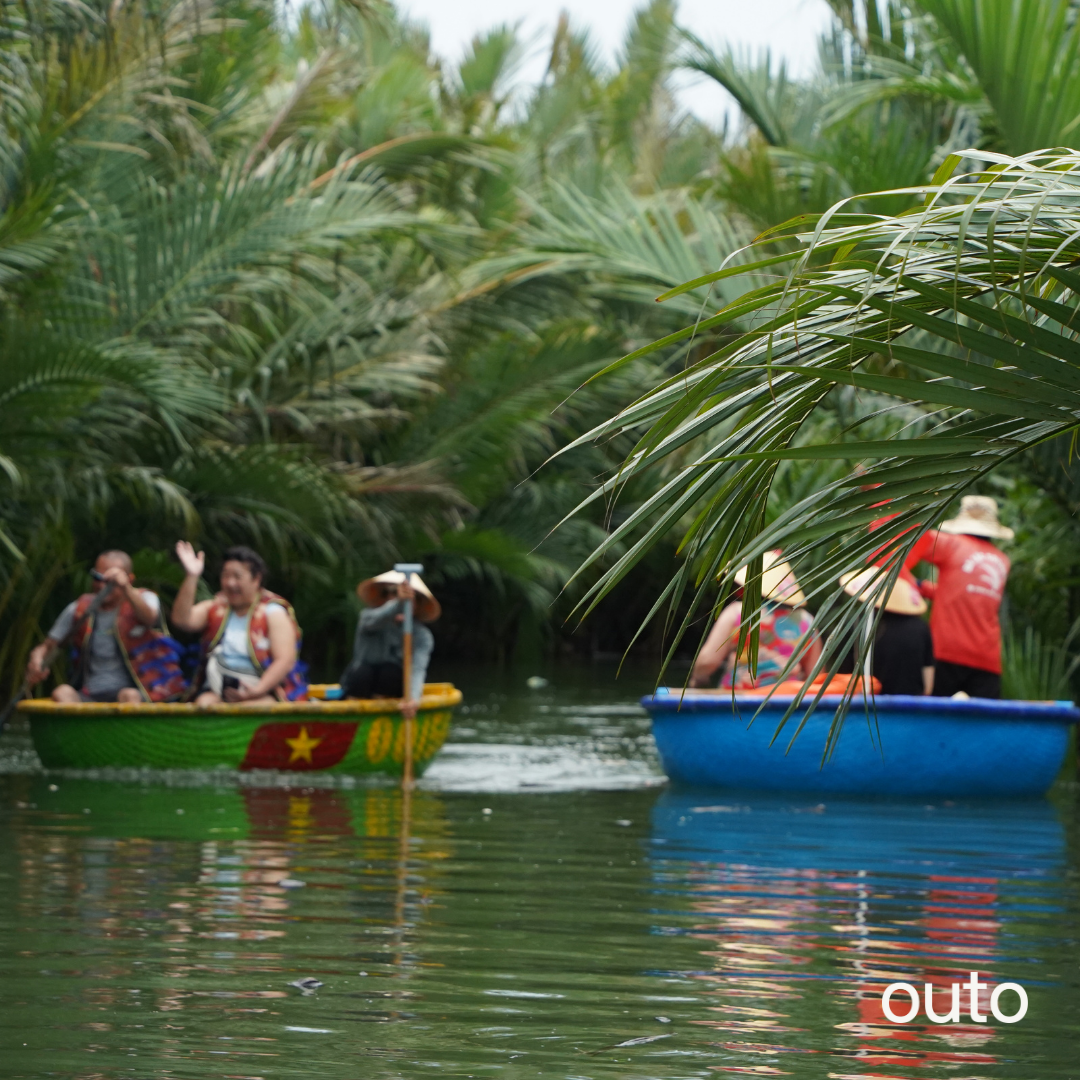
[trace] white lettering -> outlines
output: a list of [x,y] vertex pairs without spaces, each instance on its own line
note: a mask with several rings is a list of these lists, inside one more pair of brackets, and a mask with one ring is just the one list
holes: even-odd
[[[898,982],[887,985],[882,997],[882,1009],[886,1017],[893,1023],[908,1023],[916,1017],[919,1011],[920,1003],[919,994],[913,985],[903,982]],[[904,1016],[899,1016],[893,1010],[891,1004],[891,998],[894,992],[902,991],[910,996],[912,1002],[910,1011]]]
[[973,971],[969,980],[965,985],[969,991],[969,1014],[971,1019],[977,1023],[985,1023],[987,1019],[985,1015],[980,1013],[978,1007],[979,1002],[978,995],[979,989],[988,989],[988,984],[978,981],[978,972]]
[[[1026,1015],[1028,1008],[1028,998],[1025,990],[1018,983],[1000,983],[993,991],[990,1001],[991,1011],[996,1019],[1003,1023],[1016,1023]],[[1007,990],[1012,990],[1017,994],[1020,1004],[1019,1010],[1013,1016],[1007,1016],[999,1010],[999,999],[1002,993]]]
[[1003,557],[997,554],[989,552],[977,552],[970,555],[963,563],[961,567],[962,573],[975,575],[992,594],[1001,595],[1008,573],[1007,565]]
[[[980,1006],[985,1007],[988,999],[990,1012],[997,1021],[1007,1024],[1018,1023],[1028,1013],[1029,1001],[1026,991],[1017,983],[1000,983],[985,997],[981,995],[989,990],[989,984],[979,980],[979,972],[972,971],[967,982],[950,984],[946,987],[936,987],[931,983],[925,983],[923,999],[913,984],[895,981],[885,987],[881,1001],[883,1015],[893,1024],[907,1024],[916,1019],[923,1005],[927,1018],[934,1024],[958,1024],[963,1022],[961,1015],[961,989],[968,989],[970,1020],[984,1025],[989,1017],[980,1011]],[[1018,997],[1018,1008],[1013,1015],[1004,1014],[1000,1006],[1000,999],[1006,991],[1013,991]],[[935,989],[943,994],[948,988],[951,998],[949,1010],[942,1015],[935,1011],[934,1002]],[[911,1002],[909,1010],[903,1016],[894,1011],[891,998],[898,993],[907,994]]]
[[929,983],[925,983],[925,1010],[927,1017],[935,1024],[952,1023],[958,1023],[960,1019],[960,984],[954,983],[951,986],[952,1003],[949,1011],[943,1015],[936,1014],[933,1007],[933,986]]

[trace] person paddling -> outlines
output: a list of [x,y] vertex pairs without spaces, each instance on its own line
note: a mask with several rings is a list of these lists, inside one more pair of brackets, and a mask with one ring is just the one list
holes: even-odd
[[[731,602],[721,611],[697,657],[690,678],[690,687],[707,687],[717,670],[725,668],[719,685],[726,689],[746,690],[778,683],[792,656],[805,645],[806,650],[788,677],[794,679],[808,679],[821,651],[821,643],[813,627],[813,616],[803,606],[806,601],[789,563],[783,560],[780,550],[764,553],[761,592],[764,601],[760,618],[757,677],[751,675],[747,651],[749,641],[738,656],[734,656],[738,643],[742,604],[740,599]],[[734,580],[740,587],[745,585],[748,567],[741,567]]]
[[344,696],[353,698],[402,697],[403,685],[404,627],[405,604],[410,601],[414,604],[416,622],[413,631],[409,708],[413,711],[422,697],[427,668],[434,646],[434,636],[427,625],[437,620],[441,613],[440,605],[418,574],[390,571],[359,583],[356,593],[367,606],[360,614],[355,636],[353,658],[341,676],[340,683]]
[[[126,552],[113,550],[100,554],[95,563],[93,589],[65,607],[42,643],[30,653],[25,678],[29,687],[38,684],[49,675],[46,660],[56,648],[69,640],[75,652],[74,678],[52,690],[52,701],[66,703],[118,701],[124,703],[173,701],[183,696],[187,685],[179,665],[177,644],[168,637],[158,596],[151,590],[136,588],[132,560]],[[90,612],[98,594],[107,587],[112,591]]]
[[202,666],[194,685],[196,704],[206,706],[224,701],[232,703],[264,704],[279,700],[301,700],[307,697],[307,687],[298,655],[302,635],[289,602],[262,586],[267,564],[249,547],[239,546],[226,549],[220,577],[221,590],[213,599],[195,603],[197,587],[205,566],[205,556],[183,540],[175,548],[186,575],[172,608],[173,623],[180,629],[202,635]]
[[[927,611],[927,604],[913,580],[900,576],[889,593],[874,637],[872,667],[872,675],[879,681],[882,694],[922,696],[932,694],[935,674],[935,661],[931,631],[921,616]],[[848,594],[866,603],[873,597],[874,608],[881,608],[881,569],[872,567],[862,571],[843,575],[839,581]],[[854,648],[841,662],[839,673],[850,674],[854,671]]]
[[964,496],[958,516],[941,524],[940,530],[929,530],[917,541],[904,562],[909,570],[922,560],[938,567],[938,581],[919,583],[921,593],[933,602],[930,618],[936,664],[934,695],[949,697],[961,692],[975,698],[1001,698],[1001,633],[999,613],[1011,562],[991,539],[1011,540],[1014,531],[999,523],[996,500],[983,496]]

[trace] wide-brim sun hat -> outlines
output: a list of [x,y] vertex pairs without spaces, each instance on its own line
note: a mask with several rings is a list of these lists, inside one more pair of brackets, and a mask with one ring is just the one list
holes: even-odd
[[[873,598],[874,606],[881,608],[881,590],[882,578],[887,572],[878,567],[869,567],[862,571],[847,573],[840,577],[840,582],[847,593],[865,603]],[[905,615],[922,615],[927,609],[927,604],[912,581],[901,576],[895,583],[884,604],[884,611],[891,613]]]
[[[381,606],[386,600],[386,593],[389,586],[395,586],[405,582],[407,575],[398,571],[389,571],[363,581],[356,587],[357,594],[364,603],[371,607]],[[436,621],[441,613],[441,606],[419,575],[413,572],[409,577],[409,583],[415,591],[414,610],[416,618],[420,621],[427,623]]]
[[964,496],[961,501],[961,508],[958,516],[941,524],[940,531],[951,534],[964,534],[996,539],[1010,540],[1015,536],[1013,530],[1001,524],[998,519],[998,509],[996,501],[992,498],[984,496]]
[[[790,564],[783,559],[781,550],[765,552],[763,558],[763,571],[761,585],[762,598],[793,607],[798,607],[806,604],[806,598],[801,589]],[[735,581],[740,587],[745,586],[749,567],[744,565],[736,572]]]

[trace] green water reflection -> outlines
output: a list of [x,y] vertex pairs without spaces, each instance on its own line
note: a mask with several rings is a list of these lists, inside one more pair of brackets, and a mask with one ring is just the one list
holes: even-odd
[[[142,778],[122,783],[35,772],[16,733],[5,737],[9,773],[0,778],[0,940],[4,1077],[334,1078],[446,1076],[679,1078],[712,1076],[1042,1078],[1075,1077],[1080,987],[1077,802],[1071,790],[1048,802],[999,806],[899,805],[677,792],[653,784],[656,763],[630,693],[592,679],[531,694],[511,683],[476,685],[445,764],[411,800],[407,844],[402,848],[402,799],[392,787],[244,787],[236,777]],[[888,1025],[880,1013],[880,987],[893,979],[944,986],[972,969],[1028,987],[1031,1011],[1016,1025]]]

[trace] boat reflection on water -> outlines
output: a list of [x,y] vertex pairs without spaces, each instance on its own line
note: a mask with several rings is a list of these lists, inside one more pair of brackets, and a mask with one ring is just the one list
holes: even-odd
[[[354,981],[358,970],[392,979],[407,976],[417,963],[416,948],[430,902],[441,893],[440,873],[447,860],[445,806],[436,794],[413,792],[407,834],[402,831],[403,796],[398,788],[253,787],[207,788],[136,787],[65,778],[51,785],[37,778],[23,782],[15,825],[20,865],[16,904],[30,923],[59,908],[82,937],[110,940],[110,950],[134,948],[147,977],[153,969],[153,1006],[167,1012],[262,1012],[270,1001],[296,995],[295,982],[317,969],[324,980],[330,971]],[[408,995],[389,990],[369,997],[389,999],[371,1018],[393,1020],[401,1014],[394,998]],[[93,1001],[92,1012],[106,1011],[123,1002],[105,983]]]
[[[654,809],[651,842],[656,883],[668,896],[661,933],[687,935],[702,942],[700,970],[678,973],[706,987],[713,1018],[695,1022],[714,1029],[729,1061],[719,1069],[735,1074],[782,1074],[790,1070],[792,1054],[823,1053],[819,1034],[829,1025],[835,1033],[827,1075],[838,1078],[884,1075],[864,1068],[973,1069],[997,1062],[1013,1029],[969,1020],[967,989],[961,992],[961,1023],[931,1024],[923,1008],[911,1023],[897,1026],[884,1016],[880,998],[888,983],[931,984],[934,1010],[940,1017],[951,1011],[953,983],[965,983],[974,969],[988,986],[980,993],[981,1011],[988,1015],[990,993],[998,982],[1046,979],[1025,955],[1023,942],[1053,912],[1065,857],[1065,835],[1053,807],[1044,802],[981,805],[903,804],[835,799],[821,805],[799,796],[673,791],[662,794]],[[893,1009],[906,1014],[910,999],[900,994]],[[1001,1006],[1012,1013],[1016,998],[1010,994]]]

